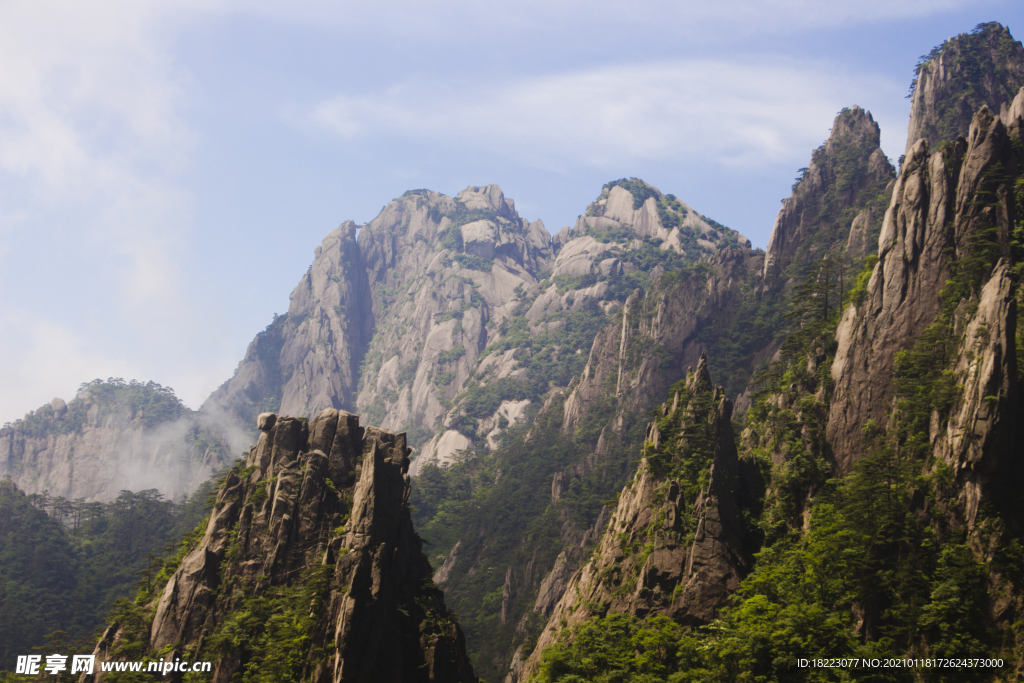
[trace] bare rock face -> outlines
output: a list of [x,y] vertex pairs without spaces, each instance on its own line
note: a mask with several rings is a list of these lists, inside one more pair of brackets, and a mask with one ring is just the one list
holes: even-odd
[[[229,652],[217,649],[226,629],[239,628],[235,613],[258,600],[284,600],[295,587],[315,585],[309,594],[300,594],[300,614],[313,610],[314,626],[287,675],[295,680],[338,683],[350,681],[477,681],[468,662],[461,631],[444,606],[441,592],[431,582],[431,569],[412,526],[407,503],[410,483],[405,435],[360,426],[357,416],[329,408],[309,424],[303,419],[280,417],[262,433],[244,465],[231,470],[220,489],[202,541],[187,555],[161,592],[144,644],[147,652],[171,652],[172,658],[187,650],[194,659],[216,659],[213,681],[229,681],[255,656],[266,656],[243,642]],[[110,646],[101,643],[96,652],[104,657]],[[256,631],[271,626],[255,624]]]
[[[839,113],[835,119],[829,139],[815,151],[809,164],[795,184],[792,196],[784,201],[773,228],[764,264],[764,278],[769,286],[799,274],[801,265],[817,260],[828,254],[837,246],[849,242],[862,253],[873,241],[881,211],[871,213],[869,203],[894,177],[894,170],[880,147],[880,130],[869,112],[855,106]],[[851,208],[860,212],[852,225],[843,219]]]
[[201,408],[204,412],[216,414],[224,410],[243,424],[252,425],[257,414],[270,409],[309,417],[327,408],[355,407],[359,366],[372,334],[373,322],[370,307],[370,289],[356,237],[357,226],[349,221],[328,234],[316,251],[314,262],[292,293],[287,315],[279,317],[251,343],[234,376],[210,396]]
[[1014,220],[1012,195],[1004,176],[990,170],[1012,162],[1012,147],[1004,122],[984,107],[974,117],[968,140],[961,138],[946,150],[930,153],[927,141],[919,140],[908,153],[887,210],[879,242],[878,261],[861,302],[846,309],[837,332],[838,349],[830,371],[835,384],[827,432],[838,468],[846,472],[864,449],[863,426],[871,419],[884,426],[889,407],[882,398],[894,393],[895,354],[908,348],[936,318],[943,304],[940,295],[956,263],[982,248],[1005,254]]
[[[513,667],[513,680],[523,680],[538,667],[543,649],[556,641],[559,629],[611,612],[644,616],[660,614],[697,626],[712,622],[749,567],[742,546],[742,523],[735,492],[738,488],[739,464],[731,423],[732,403],[711,385],[706,358],[701,356],[696,371],[689,374],[685,383],[659,411],[659,421],[649,424],[644,458],[631,482],[624,488],[592,558],[572,577],[554,608],[529,660]],[[548,596],[559,575],[564,573],[564,558],[559,558],[554,571],[549,574],[540,597]],[[705,473],[707,484],[703,488],[678,476],[688,467]],[[544,611],[551,598],[538,599],[537,611]]]
[[978,518],[979,506],[983,500],[1009,500],[1018,495],[1019,480],[1007,475],[1019,470],[1017,440],[1020,430],[1012,416],[1019,414],[1019,392],[1016,363],[1016,304],[1009,262],[1003,258],[980,293],[975,313],[965,327],[954,370],[957,386],[962,387],[944,429],[933,435],[933,452],[957,474],[959,497],[954,504],[968,525],[973,527]]
[[[660,240],[662,248],[684,253],[690,250],[714,250],[717,242],[728,237],[721,228],[672,195],[665,195],[655,188],[636,179],[624,179],[605,185],[599,198],[588,209],[586,215],[580,216],[570,235],[596,234],[600,235],[625,230],[641,240],[648,239]],[[736,233],[737,244],[750,247],[749,240]],[[561,241],[568,244],[569,237],[563,237]]]
[[985,106],[996,113],[1008,105],[1024,83],[1024,47],[1010,35],[1008,28],[994,22],[980,25],[972,33],[963,33],[949,39],[932,51],[920,66],[914,83],[907,143],[907,155],[920,139],[927,141],[932,148],[945,141],[966,135],[976,111]]
[[293,291],[288,315],[279,318],[251,344],[235,375],[203,404],[206,411],[226,410],[248,423],[265,409],[310,417],[327,408],[361,409],[375,422],[387,428],[408,428],[422,444],[445,411],[444,404],[460,392],[492,334],[488,329],[506,318],[518,291],[536,290],[536,274],[550,255],[549,238],[541,222],[524,222],[497,186],[470,187],[454,198],[423,190],[410,192],[391,203],[366,227],[347,222],[325,238],[308,273]]
[[[235,374],[202,407],[211,415],[225,411],[250,426],[261,412],[274,411],[309,417],[326,408],[357,410],[383,428],[406,431],[415,450],[414,471],[429,463],[445,464],[466,447],[496,448],[504,430],[526,419],[527,411],[539,408],[536,395],[528,401],[515,392],[504,395],[491,413],[467,420],[460,400],[472,385],[484,387],[492,381],[523,380],[523,355],[516,347],[487,352],[507,334],[511,319],[524,314],[532,336],[557,332],[567,316],[596,309],[602,317],[614,315],[622,306],[617,284],[651,258],[636,256],[657,249],[681,259],[749,249],[749,241],[637,179],[609,183],[573,230],[565,229],[554,242],[540,221],[526,222],[497,186],[468,187],[453,198],[425,190],[414,190],[391,202],[365,227],[347,223],[325,237],[307,274],[293,292],[288,315],[279,317],[253,341]],[[587,348],[560,349],[549,349],[555,354],[587,352]]]

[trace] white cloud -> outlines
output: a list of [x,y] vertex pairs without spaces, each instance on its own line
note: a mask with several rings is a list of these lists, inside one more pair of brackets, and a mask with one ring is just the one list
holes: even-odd
[[786,160],[801,160],[828,135],[822,122],[829,122],[841,107],[876,99],[900,102],[901,86],[879,77],[843,75],[830,65],[763,61],[682,60],[669,62],[615,66],[499,83],[435,82],[407,82],[372,94],[340,95],[313,107],[308,119],[345,139],[405,137],[516,155],[520,161],[557,168],[579,164],[612,167],[633,160],[692,159],[732,166],[755,166]]

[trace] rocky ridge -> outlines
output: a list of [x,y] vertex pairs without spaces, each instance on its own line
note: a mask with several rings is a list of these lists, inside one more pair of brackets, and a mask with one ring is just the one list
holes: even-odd
[[[153,588],[152,601],[117,616],[94,651],[101,660],[134,654],[137,658],[216,661],[212,680],[226,682],[244,670],[272,671],[285,680],[321,681],[475,681],[458,624],[445,608],[441,593],[431,582],[431,569],[412,525],[407,504],[410,483],[405,435],[359,425],[358,416],[328,408],[312,420],[260,415],[261,439],[225,478],[204,531],[164,574],[166,582]],[[102,673],[82,680],[101,680]]]
[[[897,369],[895,358],[933,325],[947,303],[960,306],[957,294],[947,285],[956,269],[965,277],[976,260],[1009,257],[1011,234],[1018,219],[1010,171],[1020,163],[1011,140],[1020,138],[1024,117],[1024,88],[1005,111],[1005,120],[984,107],[976,113],[967,139],[960,138],[952,145],[930,153],[928,142],[920,139],[911,149],[893,193],[892,203],[886,214],[875,265],[862,302],[847,309],[837,331],[838,347],[831,371],[835,387],[827,434],[838,467],[846,472],[863,449],[863,427],[870,419],[885,425],[890,407],[877,399],[892,394]],[[1000,383],[1013,375],[1005,365],[1013,355],[1000,346],[995,378],[989,378],[988,386],[998,398],[996,409],[1013,397],[1010,386],[1000,388]],[[970,349],[970,341],[964,337],[970,317],[961,309],[954,325],[959,348]],[[987,262],[973,277],[993,278],[1010,266],[989,272]],[[962,309],[978,307],[978,300],[968,293]],[[1005,319],[1012,314],[1005,308],[999,312]],[[946,287],[946,297],[935,296]]]
[[[327,407],[356,409],[385,428],[406,430],[417,450],[412,472],[428,462],[447,464],[463,449],[496,447],[502,430],[525,421],[555,387],[537,386],[527,394],[516,388],[527,373],[520,343],[501,343],[522,320],[529,335],[546,335],[545,354],[583,353],[584,347],[567,349],[559,331],[568,315],[598,320],[617,311],[626,296],[623,283],[663,272],[669,263],[693,262],[700,256],[750,241],[706,218],[673,197],[634,179],[611,182],[572,229],[565,228],[552,239],[542,223],[523,220],[497,186],[470,187],[453,198],[425,190],[411,191],[391,203],[366,227],[347,222],[325,238],[307,275],[292,294],[290,308],[254,340],[234,376],[204,403],[204,410],[226,410],[247,423],[262,409],[309,416]],[[501,399],[484,413],[464,408],[468,390],[481,390],[495,382],[504,382],[494,392]]]
[[658,409],[659,420],[648,425],[643,457],[631,482],[623,489],[593,555],[572,578],[554,608],[528,659],[523,662],[521,654],[509,675],[511,680],[523,679],[537,668],[543,650],[557,641],[558,632],[598,615],[624,613],[642,617],[660,614],[693,626],[711,623],[746,573],[749,561],[744,550],[739,500],[739,462],[731,423],[732,405],[719,387],[712,387],[706,358],[702,355],[695,370],[674,388],[673,398]]
[[835,119],[828,140],[812,154],[812,159],[794,184],[792,196],[784,200],[771,234],[764,263],[764,278],[766,286],[776,286],[778,282],[801,277],[822,258],[842,252],[850,259],[859,259],[873,251],[884,210],[888,200],[887,192],[896,173],[880,147],[880,130],[869,112],[855,106],[841,111]]

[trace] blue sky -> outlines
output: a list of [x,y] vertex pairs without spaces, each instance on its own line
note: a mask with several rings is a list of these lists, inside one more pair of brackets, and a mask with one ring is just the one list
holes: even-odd
[[280,312],[323,236],[346,219],[365,222],[406,189],[429,188],[452,195],[470,184],[498,183],[527,219],[541,218],[552,232],[574,221],[608,180],[639,176],[765,246],[781,200],[840,109],[855,103],[871,111],[881,126],[883,148],[894,161],[904,150],[909,101],[905,98],[917,58],[948,37],[986,21],[1001,21],[1022,38],[1024,10],[1019,2],[933,1],[834,3],[807,0],[690,2],[409,2],[271,2],[220,0],[129,2],[11,2],[0,5],[0,353],[0,424],[59,396],[69,400],[83,381],[112,376],[156,381],[172,387],[193,408],[230,375],[252,337]]

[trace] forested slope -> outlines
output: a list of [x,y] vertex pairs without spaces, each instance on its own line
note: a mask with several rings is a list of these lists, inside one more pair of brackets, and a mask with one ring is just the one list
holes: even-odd
[[205,516],[204,505],[213,488],[208,484],[201,487],[189,500],[179,505],[166,500],[155,490],[136,492],[124,491],[111,503],[96,502],[74,505],[39,494],[27,495],[18,489],[10,479],[0,480],[0,661],[4,667],[12,667],[17,655],[33,654],[33,648],[49,644],[55,650],[92,650],[94,633],[117,599],[123,600],[152,581],[161,568],[168,552],[176,552],[175,544]]
[[[593,558],[574,576],[546,628],[529,661],[511,674],[545,681],[618,680],[624,676],[645,680],[876,680],[879,673],[868,668],[800,669],[798,658],[994,658],[1000,667],[890,670],[885,680],[1011,680],[1021,674],[1021,533],[1019,433],[1021,422],[1018,304],[1024,223],[1024,90],[998,114],[982,106],[961,138],[930,149],[927,139],[912,144],[891,194],[876,253],[854,278],[835,278],[835,258],[824,258],[791,288],[788,332],[767,371],[759,375],[738,442],[739,467],[725,466],[710,446],[707,413],[681,410],[696,396],[692,381],[671,397],[648,432],[640,468],[627,488]],[[718,581],[735,583],[701,616],[683,598],[690,590],[711,590]],[[694,511],[695,535],[681,537],[679,499]],[[710,553],[699,548],[701,539],[715,548],[718,571],[700,573]]]

